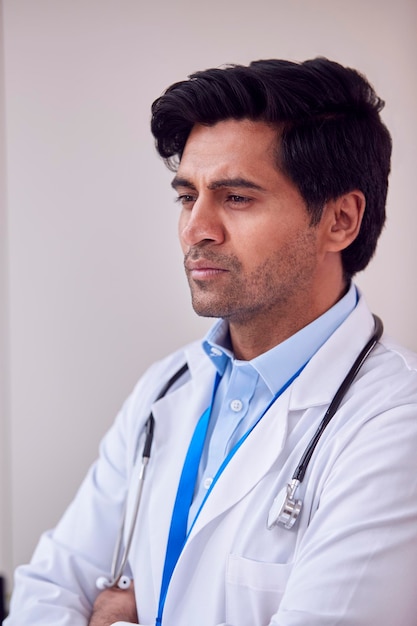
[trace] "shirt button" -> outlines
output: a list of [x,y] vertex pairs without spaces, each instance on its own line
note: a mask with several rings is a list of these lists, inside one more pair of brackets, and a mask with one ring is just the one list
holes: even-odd
[[209,489],[213,481],[213,479],[211,478],[205,478],[203,484],[204,488],[207,490]]
[[231,410],[235,412],[239,412],[242,409],[243,405],[242,401],[238,399],[235,399],[231,401],[230,406]]
[[213,347],[211,347],[210,353],[212,354],[210,355],[217,357],[222,356],[222,353],[220,349]]

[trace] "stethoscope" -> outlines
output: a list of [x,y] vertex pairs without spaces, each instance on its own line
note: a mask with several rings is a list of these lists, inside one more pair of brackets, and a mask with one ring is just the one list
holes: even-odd
[[[313,437],[309,443],[289,483],[276,497],[268,515],[267,526],[270,530],[275,526],[281,526],[288,530],[292,528],[299,517],[303,504],[302,500],[295,498],[296,491],[304,478],[311,458],[323,433],[339,406],[365,361],[378,342],[383,332],[383,324],[379,317],[374,315],[374,332],[356,359],[348,373],[338,389]],[[122,589],[128,589],[131,583],[131,579],[123,573],[127,563],[138,515],[147,466],[149,462],[153,438],[154,426],[154,418],[151,412],[145,424],[145,439],[138,482],[138,488],[133,508],[132,519],[124,550],[122,548],[126,516],[127,501],[125,504],[120,527],[116,542],[112,561],[110,577],[100,576],[96,582],[96,587],[100,590],[116,586]],[[188,365],[184,364],[168,381],[161,390],[155,402],[162,398],[169,390],[183,375],[188,369]]]
[[[155,420],[152,411],[145,423],[145,440],[142,455],[140,471],[138,479],[138,488],[133,508],[132,521],[122,555],[121,555],[127,508],[127,499],[126,499],[122,516],[122,520],[116,541],[112,561],[110,577],[100,576],[96,581],[96,587],[100,590],[117,586],[121,589],[129,589],[131,582],[131,578],[123,574],[128,558],[138,515],[146,473],[146,469],[149,462],[153,438]],[[164,397],[169,390],[181,377],[188,369],[188,365],[184,364],[168,381],[162,389],[155,400],[155,402]]]

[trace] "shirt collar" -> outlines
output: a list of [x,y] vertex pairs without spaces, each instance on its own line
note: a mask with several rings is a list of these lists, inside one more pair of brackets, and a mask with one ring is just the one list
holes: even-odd
[[203,341],[203,349],[209,357],[220,375],[223,375],[229,361],[233,361],[234,357],[230,346],[229,329],[228,323],[225,320],[219,319],[211,328],[206,335]]
[[[248,362],[254,367],[274,396],[284,383],[309,361],[312,357],[349,315],[356,306],[358,298],[357,289],[352,282],[346,295],[321,316],[277,346]],[[228,362],[235,362],[230,343],[228,323],[224,320],[218,320],[206,335],[203,341],[203,348],[221,377],[224,373]]]

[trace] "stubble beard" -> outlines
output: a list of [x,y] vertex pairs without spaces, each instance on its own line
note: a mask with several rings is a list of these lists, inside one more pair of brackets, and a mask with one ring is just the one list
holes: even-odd
[[314,245],[312,245],[314,230],[307,232],[300,240],[289,242],[280,249],[274,257],[268,258],[249,274],[244,274],[243,265],[237,257],[227,255],[215,254],[207,249],[203,251],[195,250],[186,257],[196,259],[201,256],[227,270],[225,275],[211,281],[201,281],[191,278],[187,271],[187,276],[190,288],[193,308],[197,315],[204,317],[222,318],[239,325],[249,323],[256,318],[263,319],[274,317],[278,320],[293,313],[297,314],[295,309],[304,298],[307,307],[308,293],[315,267]]

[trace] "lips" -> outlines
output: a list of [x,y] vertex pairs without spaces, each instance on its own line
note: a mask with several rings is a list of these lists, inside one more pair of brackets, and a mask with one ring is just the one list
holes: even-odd
[[214,262],[203,258],[196,260],[186,259],[184,264],[187,272],[192,278],[197,279],[205,279],[214,277],[228,271],[228,270],[220,266]]
[[218,270],[225,271],[223,268],[217,265],[212,261],[204,259],[200,259],[195,261],[189,260],[185,260],[185,267],[187,271]]

